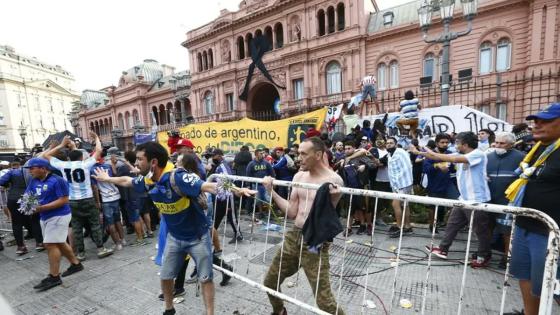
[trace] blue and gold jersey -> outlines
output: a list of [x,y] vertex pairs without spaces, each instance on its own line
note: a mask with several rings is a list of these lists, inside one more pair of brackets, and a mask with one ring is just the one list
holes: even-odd
[[176,185],[184,196],[178,195],[173,189],[170,182],[171,171],[173,170],[172,165],[168,164],[158,182],[153,182],[143,176],[136,177],[133,181],[133,186],[136,192],[140,193],[147,191],[149,196],[157,208],[164,217],[167,224],[169,233],[174,237],[181,240],[189,241],[200,238],[203,234],[208,232],[210,224],[207,217],[202,209],[194,201],[200,193],[203,182],[196,174],[187,172],[179,169],[174,173]]

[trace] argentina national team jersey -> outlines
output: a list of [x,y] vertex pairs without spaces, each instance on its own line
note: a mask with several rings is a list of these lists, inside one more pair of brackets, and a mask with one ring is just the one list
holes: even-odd
[[202,209],[194,203],[201,191],[203,182],[195,173],[189,173],[183,170],[177,170],[175,174],[175,184],[184,196],[178,195],[171,186],[170,179],[172,164],[168,164],[158,182],[152,183],[143,176],[139,176],[133,179],[133,187],[136,192],[140,193],[148,191],[148,195],[164,218],[168,228],[169,233],[175,238],[182,240],[189,241],[200,238],[204,233],[208,233],[210,224],[207,217]]
[[456,164],[458,189],[460,193],[460,199],[466,201],[483,203],[491,200],[491,196],[487,181],[487,155],[479,149],[475,149],[469,153],[464,155],[467,159],[469,163],[460,163]]
[[92,192],[90,176],[91,175],[90,170],[96,162],[95,158],[91,157],[82,161],[62,161],[54,157],[51,157],[50,164],[61,172],[65,180],[68,182],[70,190],[69,199],[72,200],[81,200],[89,198],[93,198],[93,192]]

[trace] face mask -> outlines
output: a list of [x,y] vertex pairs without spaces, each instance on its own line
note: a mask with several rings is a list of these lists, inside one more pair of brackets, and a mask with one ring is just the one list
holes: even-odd
[[439,148],[438,146],[438,151],[441,153],[445,153],[447,151],[447,147],[443,148]]
[[496,148],[493,150],[497,153],[496,154],[500,156],[505,154],[507,153],[507,149],[500,148]]
[[220,160],[218,159],[212,159],[214,164],[218,165],[219,163],[220,165]]
[[392,154],[396,151],[396,147],[392,147],[394,148],[387,148],[387,151]]

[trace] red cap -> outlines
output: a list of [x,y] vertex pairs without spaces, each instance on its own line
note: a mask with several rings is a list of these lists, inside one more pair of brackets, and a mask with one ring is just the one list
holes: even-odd
[[273,150],[276,151],[284,151],[283,147],[277,147]]
[[177,142],[176,147],[183,146],[190,148],[194,148],[194,144],[188,139],[181,139]]

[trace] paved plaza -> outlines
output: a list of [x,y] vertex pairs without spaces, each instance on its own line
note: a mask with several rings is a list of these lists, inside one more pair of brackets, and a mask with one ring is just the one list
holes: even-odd
[[[84,271],[63,279],[63,285],[42,293],[36,293],[31,287],[48,273],[47,254],[32,252],[22,257],[15,256],[15,247],[7,247],[0,255],[0,292],[7,300],[17,314],[161,314],[164,304],[156,298],[160,292],[158,268],[151,259],[155,255],[157,239],[152,239],[149,245],[138,247],[128,246],[108,258],[100,260],[96,258],[94,246],[89,239],[86,243],[88,259],[84,263]],[[426,229],[417,227],[414,236],[404,238],[402,244],[402,254],[395,293],[391,308],[391,289],[395,273],[395,255],[392,251],[398,244],[398,239],[389,238],[386,227],[376,229],[373,248],[367,245],[369,236],[351,236],[352,242],[336,239],[331,249],[331,279],[333,291],[348,314],[411,314],[420,313],[427,268],[427,256],[422,247],[430,242],[430,235]],[[249,220],[241,220],[246,240],[236,246],[228,245],[229,233],[224,246],[223,257],[235,266],[236,273],[260,283],[275,253],[281,245],[281,233],[272,230],[267,234],[262,225],[256,226],[252,238]],[[463,233],[454,245],[448,261],[434,260],[427,289],[426,308],[425,314],[456,314],[458,304],[467,234]],[[504,278],[497,266],[500,256],[496,253],[490,269],[474,270],[468,267],[462,314],[498,314]],[[266,294],[237,280],[224,287],[218,286],[221,276],[218,271],[215,275],[216,291],[216,314],[269,314],[271,310]],[[314,305],[310,288],[304,275],[302,271],[284,282],[283,292],[307,303]],[[196,285],[187,283],[185,301],[175,306],[179,314],[202,314],[204,308]],[[517,283],[512,280],[506,303],[506,311],[523,309]],[[287,304],[288,314],[308,314],[293,305]],[[412,302],[412,307],[408,309],[401,306],[402,298]],[[367,277],[367,290],[364,295],[369,307],[362,304]],[[131,243],[133,235],[128,235],[127,239]],[[67,262],[63,262],[62,268],[67,268]]]

